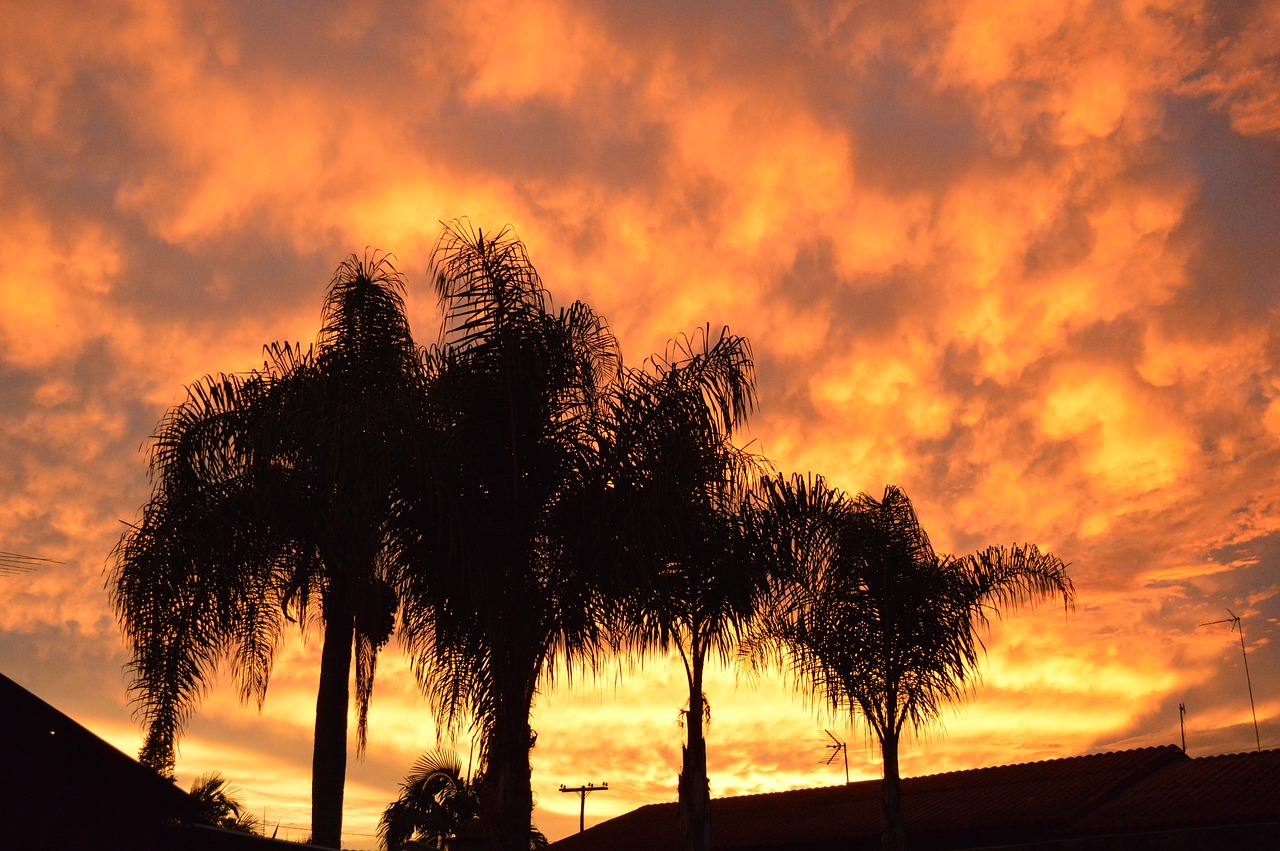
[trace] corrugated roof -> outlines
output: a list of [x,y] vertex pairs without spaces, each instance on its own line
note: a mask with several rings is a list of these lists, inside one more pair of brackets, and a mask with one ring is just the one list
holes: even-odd
[[[904,778],[903,809],[909,841],[919,849],[994,845],[1138,830],[1280,820],[1280,752],[1191,759],[1174,745]],[[878,848],[880,823],[880,780],[844,785],[717,799],[711,801],[713,844],[717,851],[800,848]],[[558,851],[642,851],[677,847],[677,805],[670,803],[645,806],[552,845]]]

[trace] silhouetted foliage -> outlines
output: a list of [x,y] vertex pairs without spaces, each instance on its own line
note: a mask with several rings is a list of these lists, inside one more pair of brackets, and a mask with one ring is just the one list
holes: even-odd
[[601,434],[607,412],[604,402],[619,379],[620,355],[606,324],[582,302],[556,312],[522,245],[507,229],[492,237],[456,222],[447,229],[436,251],[437,288],[446,318],[440,342],[427,356],[430,417],[417,432],[419,455],[398,486],[403,497],[390,528],[409,568],[400,574],[406,641],[417,662],[415,669],[438,717],[446,726],[471,717],[480,733],[484,771],[478,785],[481,828],[490,847],[524,849],[528,841],[532,802],[529,755],[536,738],[528,723],[542,674],[556,662],[591,667],[605,643],[602,582],[614,563],[597,533],[606,485],[599,474]]
[[397,488],[404,497],[390,527],[406,566],[400,582],[407,640],[438,718],[448,725],[472,717],[481,736],[485,770],[478,788],[482,831],[493,848],[523,848],[532,806],[529,753],[536,739],[528,721],[542,677],[558,664],[591,670],[614,641],[620,602],[666,582],[654,566],[708,552],[713,542],[694,543],[694,535],[725,521],[712,509],[729,500],[730,448],[722,441],[751,405],[750,362],[745,341],[724,333],[713,343],[707,334],[640,370],[624,370],[616,342],[604,322],[584,303],[556,311],[519,241],[507,229],[492,237],[456,222],[447,228],[436,252],[437,285],[446,318],[440,342],[427,356],[430,417],[422,419],[417,462]]
[[981,643],[978,631],[987,625],[990,613],[1060,595],[1066,607],[1074,605],[1074,589],[1061,560],[1030,545],[988,548],[962,558],[935,553],[904,491],[889,485],[880,501],[864,494],[851,498],[827,486],[821,478],[779,477],[768,482],[774,571],[786,580],[766,625],[751,648],[759,658],[781,648],[797,677],[834,711],[861,714],[881,744],[884,768],[883,848],[902,849],[905,841],[902,823],[898,750],[904,727],[918,729],[937,720],[944,706],[961,700],[975,684]]
[[203,823],[217,827],[240,832],[255,833],[260,821],[236,797],[238,790],[229,784],[221,774],[215,771],[201,775],[194,780],[189,793],[200,805],[199,820]]
[[616,632],[632,653],[676,649],[682,661],[689,690],[678,794],[681,847],[690,851],[710,851],[711,834],[705,736],[708,711],[703,688],[705,664],[709,655],[727,661],[742,630],[756,612],[769,577],[748,548],[747,520],[753,483],[761,462],[732,444],[734,431],[744,424],[754,401],[753,368],[747,341],[724,332],[713,342],[706,331],[673,347],[666,358],[652,358],[645,370],[630,373],[618,398],[615,434],[621,469],[637,497],[637,532],[629,543],[642,567],[640,582],[619,608]]
[[[400,795],[384,812],[378,827],[379,838],[384,848],[394,851],[412,839],[440,849],[458,849],[474,845],[474,838],[480,836],[477,786],[478,776],[468,777],[464,774],[457,754],[438,749],[424,754],[415,762],[410,773],[401,785]],[[544,835],[530,825],[529,849],[545,847],[548,843]]]
[[398,602],[388,578],[392,554],[384,545],[383,528],[392,500],[392,472],[403,467],[404,424],[421,410],[423,369],[404,314],[401,279],[385,257],[361,260],[352,255],[335,272],[324,306],[321,329],[314,349],[272,344],[263,368],[249,374],[209,377],[189,387],[187,400],[165,414],[150,450],[151,498],[115,549],[109,583],[111,600],[132,651],[133,693],[147,731],[141,761],[166,774],[173,770],[175,743],[221,657],[229,656],[242,700],[263,701],[282,630],[290,620],[305,629],[318,619],[324,632],[313,760],[313,834],[315,843],[336,848],[340,840],[351,664],[354,646],[359,745],[362,749],[377,652],[392,633]]
[[464,775],[457,755],[438,750],[424,754],[415,762],[411,771],[402,784],[399,796],[384,812],[379,824],[378,833],[384,848],[394,851],[412,838],[446,850],[478,818],[479,806],[476,792],[472,779]]

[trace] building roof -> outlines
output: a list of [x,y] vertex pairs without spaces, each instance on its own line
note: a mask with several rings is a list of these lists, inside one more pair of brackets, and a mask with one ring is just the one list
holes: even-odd
[[[1227,824],[1264,824],[1280,822],[1280,752],[1192,759],[1174,745],[905,778],[902,787],[902,805],[908,839],[913,849],[975,848],[1046,842],[1091,836]],[[790,849],[879,848],[881,780],[869,780],[837,786],[715,799],[711,803],[713,846],[718,851],[756,851]],[[556,851],[636,851],[677,847],[676,804],[648,805],[553,844]]]
[[0,847],[35,851],[81,847],[99,849],[189,849],[193,851],[228,851],[236,849],[302,848],[306,846],[194,825],[200,811],[195,801],[174,783],[156,774],[4,675],[0,676],[0,752],[4,759],[4,770],[0,772],[0,794],[4,817],[0,819]]
[[1280,819],[1280,749],[1179,760],[1162,767],[1149,777],[1117,794],[1080,820],[1080,829],[1091,832],[1123,832],[1142,829],[1189,827],[1216,824],[1243,824]]
[[5,757],[5,770],[0,773],[0,797],[5,803],[6,818],[0,823],[0,846],[19,848],[72,847],[92,839],[115,835],[154,843],[160,823],[191,818],[197,813],[194,802],[178,787],[135,761],[7,677],[0,675],[0,702],[5,720],[0,726],[0,739]]

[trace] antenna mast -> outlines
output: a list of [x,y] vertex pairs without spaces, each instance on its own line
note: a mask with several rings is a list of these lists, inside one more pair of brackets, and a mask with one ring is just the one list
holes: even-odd
[[32,572],[41,566],[49,564],[56,564],[60,565],[65,563],[51,559],[24,555],[6,551],[0,551],[0,576],[25,574]]
[[1257,750],[1261,752],[1260,738],[1256,715],[1256,710],[1249,671],[1241,618],[1228,608],[1231,618],[1199,624],[1198,626],[1206,626],[1227,623],[1231,624],[1231,628],[1239,632],[1242,656],[1250,700]]
[[847,786],[850,782],[849,777],[849,773],[847,751],[847,747],[846,743],[838,739],[828,730],[823,731],[832,743],[824,746],[825,749],[833,751],[831,755],[825,762],[826,765],[831,765],[839,755],[843,754],[844,758],[844,766]]

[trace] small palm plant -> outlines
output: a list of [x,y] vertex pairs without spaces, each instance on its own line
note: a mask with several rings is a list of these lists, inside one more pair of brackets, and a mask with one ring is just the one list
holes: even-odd
[[219,772],[214,771],[200,775],[194,780],[189,793],[199,804],[199,822],[216,827],[247,833],[256,833],[260,821],[237,799],[238,789],[230,784]]
[[[458,754],[437,749],[421,755],[402,784],[399,797],[386,808],[379,824],[378,833],[382,846],[390,851],[394,851],[412,840],[439,849],[456,849],[464,839],[477,834],[479,813],[478,776],[464,774]],[[530,848],[544,847],[548,840],[535,828],[531,828]]]

